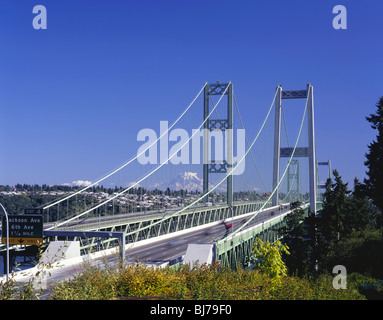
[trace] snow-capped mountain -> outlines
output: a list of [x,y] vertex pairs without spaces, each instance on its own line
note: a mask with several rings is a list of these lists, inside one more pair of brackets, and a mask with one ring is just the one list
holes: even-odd
[[[153,185],[151,189],[156,189],[165,190],[168,188],[173,191],[177,191],[183,189],[189,192],[194,191],[202,192],[203,188],[203,179],[199,177],[197,173],[191,172],[184,172],[178,174],[168,183],[163,182]],[[221,192],[226,190],[226,186],[221,186],[216,189],[216,192]],[[209,190],[215,185],[209,184]]]
[[189,172],[178,173],[169,183],[162,182],[155,185],[153,187],[161,190],[165,190],[168,188],[171,190],[175,191],[183,189],[183,190],[192,191],[197,191],[201,192],[203,187],[203,181],[202,179],[198,177],[197,173]]
[[201,193],[203,186],[203,179],[199,178],[197,174],[198,173],[188,172],[177,174],[176,177],[171,180],[169,185],[167,186],[172,190],[181,190],[181,189],[189,191],[200,191]]

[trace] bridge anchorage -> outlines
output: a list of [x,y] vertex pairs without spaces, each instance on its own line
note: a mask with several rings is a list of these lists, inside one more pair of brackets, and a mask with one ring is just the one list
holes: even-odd
[[[235,100],[233,83],[225,83],[205,84],[191,103],[181,115],[168,129],[166,133],[180,121],[203,92],[203,121],[198,129],[203,128],[203,171],[202,193],[197,194],[182,206],[167,210],[163,208],[141,211],[130,211],[131,207],[114,215],[118,202],[122,198],[129,200],[128,195],[155,172],[163,168],[165,162],[158,165],[146,175],[128,186],[118,189],[104,199],[97,199],[91,191],[126,168],[131,167],[138,156],[133,158],[111,173],[85,187],[50,204],[44,206],[44,239],[47,244],[60,240],[80,242],[79,249],[74,256],[78,258],[87,257],[94,251],[102,251],[108,253],[119,251],[121,260],[134,256],[138,249],[141,253],[145,248],[157,246],[164,242],[164,248],[173,250],[177,242],[179,250],[159,258],[155,258],[148,255],[140,260],[152,262],[180,261],[182,255],[184,263],[192,262],[197,260],[201,263],[219,260],[224,265],[235,267],[239,264],[248,265],[254,240],[257,236],[264,240],[274,241],[278,239],[277,229],[285,224],[285,218],[291,211],[288,203],[281,200],[279,191],[285,176],[288,183],[289,200],[294,200],[293,195],[301,199],[302,195],[298,185],[302,175],[298,158],[307,157],[309,162],[309,201],[302,201],[303,209],[307,212],[317,212],[317,165],[315,151],[313,88],[309,83],[306,90],[284,91],[279,84],[264,121],[258,133],[242,157],[233,164],[233,99]],[[268,120],[273,108],[275,108],[272,188],[264,197],[251,200],[234,201],[233,192],[233,176],[240,165],[248,156]],[[293,147],[281,147],[281,126],[282,104],[283,99],[305,99],[306,103],[298,136]],[[209,136],[215,129],[227,131],[226,159],[210,159],[211,147]],[[226,183],[226,203],[213,204],[208,200],[222,183]],[[297,147],[306,113],[308,121],[308,136],[307,147]],[[226,117],[213,119],[212,115],[225,95],[227,98]],[[222,173],[225,177],[211,188],[209,181],[210,174]],[[280,158],[287,158],[288,162],[283,172],[280,169]],[[219,102],[210,104],[212,96],[219,96]],[[149,150],[153,144],[148,146],[144,152]],[[181,150],[181,145],[174,154]]]

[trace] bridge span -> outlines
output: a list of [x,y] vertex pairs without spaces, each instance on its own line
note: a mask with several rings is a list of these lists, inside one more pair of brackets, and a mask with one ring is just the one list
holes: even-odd
[[[300,201],[303,205],[305,212],[316,212],[320,198],[315,149],[313,87],[309,84],[305,90],[284,91],[279,84],[277,88],[272,102],[262,125],[251,144],[246,138],[248,149],[233,163],[233,106],[235,102],[240,120],[243,126],[235,96],[232,83],[218,84],[205,84],[191,103],[174,123],[152,143],[148,143],[144,149],[133,158],[109,174],[85,187],[54,202],[42,206],[45,221],[44,230],[44,242],[48,245],[56,241],[79,242],[78,251],[70,260],[78,262],[102,255],[119,252],[118,259],[132,261],[133,255],[150,263],[162,264],[179,262],[190,244],[210,243],[214,258],[231,267],[248,264],[253,243],[256,237],[274,242],[278,237],[277,229],[285,223],[285,217],[291,212],[289,202]],[[134,188],[153,179],[156,183],[165,176],[172,177],[173,171],[163,174],[167,163],[182,150],[199,130],[203,130],[203,193],[174,210],[161,209],[144,212],[131,212],[126,209],[124,214],[114,214],[116,202],[122,203]],[[89,191],[102,183],[117,185],[125,171],[141,171],[131,166],[133,162],[155,145],[183,118],[188,122],[198,118],[193,116],[183,117],[203,91],[203,121],[186,141],[173,146],[173,153],[167,155],[160,164],[129,183],[104,199],[95,199]],[[266,146],[273,146],[272,167],[272,186],[267,187],[263,201],[254,191],[260,188],[251,188],[246,180],[249,176],[237,172],[243,162],[250,158],[260,177],[260,181],[265,185],[255,162],[255,156],[251,151],[265,127],[275,104],[274,141]],[[282,100],[288,99],[305,99],[306,102],[295,143],[290,145],[285,124],[287,147],[281,147],[281,120],[284,115]],[[209,159],[211,145],[209,135],[216,130],[224,131],[227,136],[226,158],[223,162],[219,159]],[[233,190],[234,179],[243,180],[256,201],[235,201]],[[296,158],[308,158],[308,189],[305,194],[310,198],[305,201],[300,184],[301,176],[299,162]],[[226,204],[211,205],[210,199],[214,198],[226,183]],[[220,117],[216,109],[224,96],[228,96],[224,118]],[[308,135],[302,146],[300,139],[307,114]],[[212,184],[214,174],[223,174],[224,178]],[[281,157],[288,161],[284,170],[280,170]],[[282,182],[287,180],[287,189],[285,193],[280,192],[282,188]],[[216,94],[220,97],[215,104],[213,98]],[[218,118],[212,119],[214,111]],[[209,107],[210,99],[213,109]],[[264,152],[257,150],[260,155]],[[104,216],[99,215],[102,210]]]

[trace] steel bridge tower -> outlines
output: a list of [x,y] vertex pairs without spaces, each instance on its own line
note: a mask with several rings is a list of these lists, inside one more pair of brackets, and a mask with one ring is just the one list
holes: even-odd
[[[314,122],[314,112],[313,87],[309,83],[306,90],[283,91],[281,84],[277,88],[275,106],[274,152],[273,163],[273,190],[278,186],[280,177],[279,176],[280,167],[279,166],[281,157],[286,157],[290,158],[295,148],[287,147],[280,147],[281,127],[281,117],[282,99],[307,99],[308,136],[308,147],[296,147],[293,157],[307,157],[309,160],[309,182],[310,204],[310,211],[316,214],[316,197],[317,193],[316,164],[315,145]],[[272,198],[272,205],[274,206],[278,205],[279,193],[278,187]]]
[[290,166],[288,167],[287,176],[287,192],[289,201],[301,201],[300,186],[300,177],[299,164],[299,160],[295,159],[294,158],[291,162]]
[[[203,118],[204,122],[203,139],[203,194],[205,195],[209,190],[209,174],[214,173],[226,173],[232,171],[233,161],[233,87],[232,83],[223,84],[218,82],[215,84],[206,84],[204,91],[204,107]],[[227,142],[226,147],[226,160],[222,160],[218,161],[209,159],[210,150],[209,139],[210,132],[216,129],[226,131]],[[225,93],[228,97],[227,102],[227,119],[209,119],[209,100],[211,95],[221,95]],[[233,183],[232,174],[229,174],[227,178],[227,204],[232,207],[233,199]],[[207,195],[204,199],[204,203],[208,203],[208,198]]]

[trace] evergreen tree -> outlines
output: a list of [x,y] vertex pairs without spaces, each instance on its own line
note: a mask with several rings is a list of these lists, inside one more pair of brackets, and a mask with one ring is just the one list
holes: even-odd
[[346,230],[347,234],[351,234],[354,230],[359,231],[363,230],[369,225],[377,225],[372,214],[373,210],[366,196],[365,187],[356,177],[354,183],[354,189],[351,196],[350,201],[350,211],[347,217],[347,221]]
[[325,240],[329,243],[333,241],[339,241],[341,236],[345,235],[347,232],[347,216],[351,209],[349,196],[350,192],[347,188],[348,183],[343,183],[342,179],[337,170],[333,171],[335,183],[329,178],[326,183],[326,190],[324,194],[324,200],[321,220],[319,225],[320,229],[320,232]]
[[291,254],[286,257],[285,262],[290,274],[296,274],[300,276],[306,273],[309,269],[310,253],[309,241],[306,239],[304,219],[305,212],[300,206],[300,202],[294,202],[290,204],[291,211],[293,212],[285,217],[285,226],[279,229],[278,231],[283,240],[282,242],[288,246]]
[[370,114],[370,116],[365,119],[371,123],[371,128],[378,131],[376,141],[374,141],[368,146],[369,152],[365,154],[367,160],[363,163],[367,166],[368,170],[366,173],[368,177],[365,181],[368,193],[374,204],[383,212],[383,98],[382,96],[376,105],[377,109],[376,114]]

